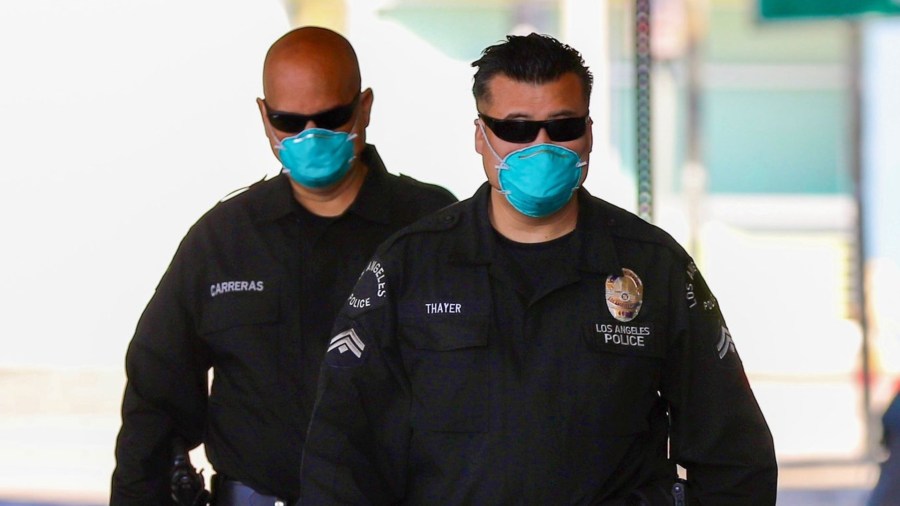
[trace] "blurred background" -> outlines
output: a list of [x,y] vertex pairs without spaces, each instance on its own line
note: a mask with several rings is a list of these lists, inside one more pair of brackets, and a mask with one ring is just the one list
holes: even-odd
[[[587,187],[594,194],[637,213],[671,232],[693,255],[719,300],[753,387],[774,434],[780,467],[779,504],[862,505],[878,476],[882,411],[897,391],[900,368],[900,198],[900,68],[900,6],[893,0],[2,0],[0,7],[0,234],[0,505],[106,504],[124,382],[124,354],[138,318],[184,234],[199,216],[231,191],[280,171],[270,151],[254,99],[262,94],[261,71],[266,48],[290,27],[311,24],[334,28],[352,40],[361,61],[364,84],[376,94],[368,140],[377,145],[390,171],[441,184],[465,199],[485,178],[474,145],[471,60],[509,33],[547,32],[580,50],[594,73],[594,144]],[[210,471],[199,450],[194,462]]]

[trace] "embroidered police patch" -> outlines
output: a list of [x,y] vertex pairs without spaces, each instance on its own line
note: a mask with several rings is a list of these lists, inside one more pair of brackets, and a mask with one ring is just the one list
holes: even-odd
[[358,280],[346,302],[347,308],[347,314],[354,316],[364,313],[372,309],[379,307],[384,303],[387,291],[385,270],[379,261],[373,259],[367,265],[361,274]]
[[663,338],[654,332],[654,325],[648,322],[637,325],[627,325],[615,323],[604,322],[589,325],[584,333],[585,341],[591,351],[643,356],[649,356],[661,358],[665,356],[665,348]]
[[630,269],[623,267],[621,276],[608,276],[605,283],[605,299],[611,315],[617,320],[623,322],[628,322],[636,318],[642,306],[643,294],[643,287],[642,282],[638,275]]
[[686,269],[685,297],[688,305],[688,309],[693,310],[696,308],[709,312],[716,310],[718,306],[717,300],[713,295],[696,266],[694,262],[690,262]]

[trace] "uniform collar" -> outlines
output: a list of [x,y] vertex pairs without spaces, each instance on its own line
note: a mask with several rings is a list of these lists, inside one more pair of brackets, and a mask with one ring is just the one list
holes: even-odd
[[[385,204],[386,194],[386,181],[387,171],[374,145],[366,144],[360,155],[360,160],[368,169],[365,179],[358,195],[348,211],[374,222],[383,223],[390,223],[390,215],[389,206]],[[262,190],[263,194],[257,201],[257,214],[259,221],[274,221],[298,211],[299,204],[295,199],[288,175],[282,173],[266,183]]]
[[387,184],[387,171],[383,162],[374,145],[367,144],[360,154],[360,161],[368,168],[368,172],[358,195],[348,211],[358,215],[366,220],[386,224],[391,224],[390,197]]
[[[578,252],[577,270],[595,273],[620,273],[621,267],[613,242],[612,231],[618,224],[614,216],[608,212],[602,201],[589,194],[586,189],[580,188],[579,193],[579,216],[573,239],[573,246]],[[486,264],[492,263],[497,245],[488,215],[488,206],[492,189],[486,181],[476,192],[470,200],[471,213],[467,218],[474,221],[471,225],[465,228],[465,237],[456,243],[450,254],[450,261],[455,263]]]
[[578,190],[579,206],[579,215],[575,238],[579,254],[578,270],[596,273],[620,273],[622,268],[616,251],[612,234],[614,229],[619,226],[615,217],[608,212],[608,208],[603,201],[591,195],[587,190],[582,187]]
[[[490,264],[496,247],[494,236],[488,213],[488,206],[491,188],[488,182],[485,182],[467,202],[470,212],[461,218],[465,220],[471,220],[471,224],[463,222],[463,237],[456,241],[449,256],[450,262],[464,264]],[[463,208],[457,205],[450,208],[462,211]]]

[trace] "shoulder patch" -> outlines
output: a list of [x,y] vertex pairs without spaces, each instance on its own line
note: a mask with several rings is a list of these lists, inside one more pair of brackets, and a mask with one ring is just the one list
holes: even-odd
[[351,293],[346,301],[344,310],[348,316],[354,317],[382,306],[386,302],[387,290],[386,272],[378,258],[373,258],[366,266],[360,275]]
[[705,346],[713,345],[707,348],[717,359],[717,366],[724,368],[737,368],[742,367],[731,332],[728,328],[716,298],[713,294],[695,263],[690,258],[685,266],[685,301],[687,309],[691,316],[695,330],[700,338],[706,342]]
[[686,266],[685,274],[686,278],[685,287],[685,297],[689,310],[708,311],[712,311],[718,309],[718,303],[695,264],[692,260]]

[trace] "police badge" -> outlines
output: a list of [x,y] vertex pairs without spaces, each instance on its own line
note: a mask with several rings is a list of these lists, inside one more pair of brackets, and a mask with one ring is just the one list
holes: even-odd
[[637,316],[642,306],[643,294],[642,281],[635,272],[627,268],[622,268],[622,276],[608,276],[605,283],[605,296],[608,308],[612,316],[617,320],[623,322],[629,322]]

